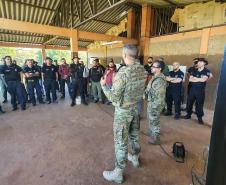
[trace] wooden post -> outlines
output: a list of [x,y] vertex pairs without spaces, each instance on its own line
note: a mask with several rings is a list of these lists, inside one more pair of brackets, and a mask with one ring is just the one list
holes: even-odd
[[71,28],[70,46],[71,51],[71,55],[72,59],[74,56],[78,56],[78,34],[77,30],[72,30]]
[[140,47],[141,55],[143,56],[144,60],[144,62],[142,63],[146,64],[149,56],[149,49],[150,39],[152,27],[153,25],[151,21],[153,20],[153,15],[152,10],[150,5],[145,4],[145,5],[142,6],[142,17],[141,30]]
[[127,19],[127,37],[130,38],[135,38],[135,11],[132,7],[128,12]]
[[45,45],[43,45],[41,49],[42,57],[42,61],[44,64],[44,60],[46,59],[46,54]]
[[200,55],[206,55],[208,51],[208,47],[210,34],[210,28],[205,28],[207,29],[203,29],[202,32],[201,40],[200,51]]

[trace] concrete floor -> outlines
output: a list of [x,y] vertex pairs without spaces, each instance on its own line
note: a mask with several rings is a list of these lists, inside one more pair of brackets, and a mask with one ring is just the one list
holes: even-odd
[[[88,106],[79,105],[72,108],[69,105],[70,101],[60,101],[58,105],[55,104],[30,107],[25,111],[11,112],[10,104],[4,105],[5,110],[9,112],[0,115],[0,185],[100,185],[111,184],[104,180],[102,176],[102,171],[106,169],[112,169],[114,166],[114,154],[112,130],[112,119],[113,110],[111,106],[94,104],[92,103]],[[207,126],[198,125],[195,120],[184,120],[176,121],[172,118],[161,116],[162,133],[162,143],[165,150],[171,153],[171,146],[176,141],[180,141],[184,142],[188,155],[184,164],[177,163],[166,155],[159,146],[151,146],[147,144],[148,139],[145,135],[141,134],[141,143],[142,149],[140,158],[141,160],[141,167],[135,170],[129,162],[125,172],[126,185],[191,185],[191,177],[190,172],[193,165],[201,173],[202,150],[209,143],[211,128]],[[141,122],[141,130],[145,131],[147,126],[147,122],[144,118]]]

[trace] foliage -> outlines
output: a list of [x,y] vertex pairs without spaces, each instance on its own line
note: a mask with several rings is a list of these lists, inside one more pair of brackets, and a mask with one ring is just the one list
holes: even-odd
[[[42,56],[41,49],[20,48],[19,48],[1,47],[0,52],[0,58],[2,58],[7,55],[11,56],[13,60],[16,60],[18,65],[22,66],[23,65],[25,60],[28,59],[33,59],[39,63],[40,64],[42,64],[43,61]],[[70,51],[62,50],[52,50],[46,49],[46,56],[50,57],[54,60],[58,60],[58,61],[60,65],[60,62],[61,58],[65,58],[68,63],[71,63],[71,56]],[[85,64],[87,61],[87,52],[79,52],[78,54],[81,59],[82,60],[83,60]]]

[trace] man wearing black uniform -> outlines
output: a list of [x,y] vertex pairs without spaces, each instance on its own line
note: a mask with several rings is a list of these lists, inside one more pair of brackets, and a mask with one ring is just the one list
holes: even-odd
[[83,82],[83,76],[84,66],[82,66],[79,62],[79,58],[80,57],[76,56],[72,59],[73,63],[70,65],[71,83],[71,100],[72,98],[71,106],[73,107],[75,105],[75,101],[78,89],[81,97],[82,104],[87,105],[88,105],[85,99],[84,89]]
[[167,116],[172,115],[172,104],[174,101],[175,111],[175,115],[174,117],[176,120],[180,118],[181,106],[181,98],[182,86],[182,82],[184,77],[184,73],[180,70],[180,65],[178,62],[174,62],[173,65],[173,71],[170,71],[168,76],[166,78],[168,85],[166,89],[166,96],[167,108],[167,112],[164,114]]
[[32,59],[28,59],[26,62],[27,65],[26,66],[23,71],[24,72],[27,85],[28,95],[29,93],[29,98],[33,106],[36,106],[36,102],[35,93],[34,91],[36,90],[38,100],[40,104],[42,104],[44,103],[42,97],[41,87],[39,83],[39,78],[41,75],[39,70],[38,67],[34,66],[34,61]]
[[22,68],[17,65],[12,63],[12,60],[10,56],[6,56],[5,59],[6,63],[1,69],[0,73],[5,75],[5,80],[7,84],[7,90],[10,94],[11,96],[11,103],[13,107],[13,111],[17,110],[17,97],[19,102],[20,102],[21,110],[25,110],[26,108],[26,99],[23,92],[23,85],[21,82],[21,74]]
[[54,103],[57,103],[56,86],[56,81],[58,78],[57,68],[52,64],[52,59],[49,57],[47,57],[45,61],[46,63],[44,66],[43,64],[42,73],[44,81],[44,85],[46,94],[46,100],[49,105],[51,102],[50,91],[52,94],[52,99]]
[[204,66],[208,64],[208,62],[203,58],[199,58],[197,64],[197,69],[192,71],[191,72],[189,80],[190,83],[191,81],[191,86],[189,91],[187,103],[187,115],[183,118],[188,119],[190,119],[191,118],[192,110],[194,102],[197,102],[195,103],[196,107],[196,114],[198,118],[198,122],[201,124],[203,124],[203,122],[202,118],[204,114],[203,109],[205,97],[205,92],[206,82],[212,75],[210,71]]

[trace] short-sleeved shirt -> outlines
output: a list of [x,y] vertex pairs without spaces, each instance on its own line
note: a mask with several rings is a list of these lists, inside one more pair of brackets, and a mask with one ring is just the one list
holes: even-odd
[[[168,76],[174,78],[181,78],[183,81],[184,77],[184,73],[180,70],[176,71],[177,72],[173,71],[170,71]],[[168,82],[168,87],[171,88],[178,88],[178,89],[182,88],[182,80],[180,83],[176,83]]]
[[[210,70],[206,68],[205,68],[201,71],[195,70],[194,69],[191,73],[192,76],[197,78],[201,78],[205,76],[207,76],[209,78],[211,74]],[[206,85],[206,82],[192,82],[191,85],[192,83],[191,87],[194,88],[202,88],[204,89]]]
[[[38,67],[34,66],[31,67],[31,68],[27,66],[26,66],[23,71],[25,73],[30,73],[34,74],[38,72],[39,72],[39,74],[40,76],[40,71]],[[32,76],[33,77],[25,77],[27,81],[28,80],[38,80],[39,78],[39,76]]]
[[0,70],[0,74],[4,74],[5,78],[5,80],[6,82],[11,81],[21,81],[20,73],[22,70],[22,68],[20,66],[16,65],[12,64],[14,65],[6,66],[8,65],[3,65]]
[[52,65],[51,66],[43,65],[42,72],[44,75],[44,80],[56,80],[56,76],[57,70],[56,66]]

